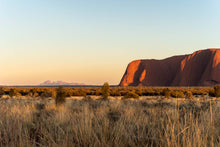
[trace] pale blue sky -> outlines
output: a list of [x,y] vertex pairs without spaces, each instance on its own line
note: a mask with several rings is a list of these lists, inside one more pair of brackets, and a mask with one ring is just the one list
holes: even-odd
[[46,80],[61,80],[69,82],[83,82],[87,84],[101,84],[106,81],[112,84],[118,84],[129,62],[136,59],[142,59],[153,58],[160,59],[179,54],[188,54],[200,49],[220,47],[220,8],[220,0],[186,0],[182,1],[172,0],[59,0],[0,0],[0,66],[1,70],[0,75],[0,85],[5,84],[37,84]]

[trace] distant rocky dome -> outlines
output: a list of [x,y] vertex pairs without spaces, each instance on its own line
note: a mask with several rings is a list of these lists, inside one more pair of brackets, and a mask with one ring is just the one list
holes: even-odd
[[86,85],[83,83],[71,83],[60,81],[53,81],[47,80],[49,81],[46,81],[40,84],[42,86],[59,86],[64,85],[68,86],[68,85],[72,86],[79,85]]
[[192,54],[186,55],[175,56],[160,60],[149,59],[132,61],[128,66],[124,75],[119,85],[122,86],[212,86],[220,83],[220,49],[211,49],[201,50],[197,51]]

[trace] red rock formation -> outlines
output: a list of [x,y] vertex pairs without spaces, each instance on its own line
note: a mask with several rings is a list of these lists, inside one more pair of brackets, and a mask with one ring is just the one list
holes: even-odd
[[142,86],[140,85],[147,86],[211,86],[220,83],[220,49],[208,49],[206,50],[201,50],[189,55],[175,56],[161,60],[136,60],[132,62],[128,65],[127,69],[119,85],[122,86]]

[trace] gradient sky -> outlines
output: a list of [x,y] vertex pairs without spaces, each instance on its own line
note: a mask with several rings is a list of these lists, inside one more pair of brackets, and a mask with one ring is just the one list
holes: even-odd
[[220,0],[117,0],[15,0],[0,0],[0,85],[11,85],[38,84],[46,80],[60,80],[70,82],[77,82],[89,84],[101,84],[107,81],[111,84],[118,84],[125,71],[128,63],[133,60],[152,58],[160,59],[179,54],[188,54],[200,49],[220,47]]

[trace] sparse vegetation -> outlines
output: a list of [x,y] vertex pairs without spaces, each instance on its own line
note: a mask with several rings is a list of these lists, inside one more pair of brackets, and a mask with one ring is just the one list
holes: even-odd
[[209,96],[211,97],[215,97],[215,92],[214,88],[211,88],[209,91]]
[[[191,87],[190,89],[187,87],[168,87],[170,88],[162,87],[111,87],[107,86],[107,91],[104,96],[103,93],[103,89],[100,87],[63,87],[64,90],[66,94],[66,97],[79,96],[85,97],[86,96],[93,95],[105,97],[108,96],[119,96],[123,97],[127,95],[129,92],[133,92],[139,95],[140,96],[164,96],[168,98],[171,97],[177,98],[176,97],[185,96],[182,94],[186,94],[189,90],[191,92],[193,96],[203,96],[208,95],[212,97],[215,97],[215,91],[213,87]],[[56,96],[56,91],[57,87],[7,87],[3,87],[3,90],[5,95],[9,95],[10,90],[13,89],[16,91],[16,95],[13,96],[20,96],[39,97],[48,98],[50,97],[55,98]]]
[[107,101],[91,100],[90,96],[89,101],[73,99],[67,99],[64,107],[56,107],[55,103],[55,99],[44,99],[46,103],[42,103],[42,99],[34,98],[21,99],[17,98],[10,99],[4,98],[0,99],[0,135],[0,146],[188,146],[220,146],[220,114],[220,103],[219,98],[203,100],[199,101],[191,99],[179,100],[178,105],[176,100],[172,101],[169,99],[159,100],[155,99],[135,100],[130,100],[124,101],[116,99]]
[[139,95],[132,91],[131,92],[127,92],[127,93],[124,97],[125,99],[130,98],[134,98],[135,99],[139,98]]
[[66,93],[63,87],[58,87],[60,88],[57,88],[56,92],[56,96],[55,101],[57,106],[63,104],[65,102],[66,98]]
[[170,89],[166,88],[163,89],[163,96],[164,94],[165,98],[169,98],[170,97],[170,93],[171,93]]
[[91,96],[86,96],[81,100],[89,102],[93,100]]
[[10,97],[16,96],[18,93],[15,89],[11,88],[13,89],[10,89],[9,94]]
[[0,99],[5,93],[2,87],[0,87]]
[[214,93],[215,97],[220,97],[220,85],[215,85],[214,88]]
[[184,97],[184,93],[181,91],[175,90],[171,92],[171,96],[175,98],[183,98]]
[[185,95],[187,99],[188,98],[192,98],[193,95],[191,91],[186,91]]

